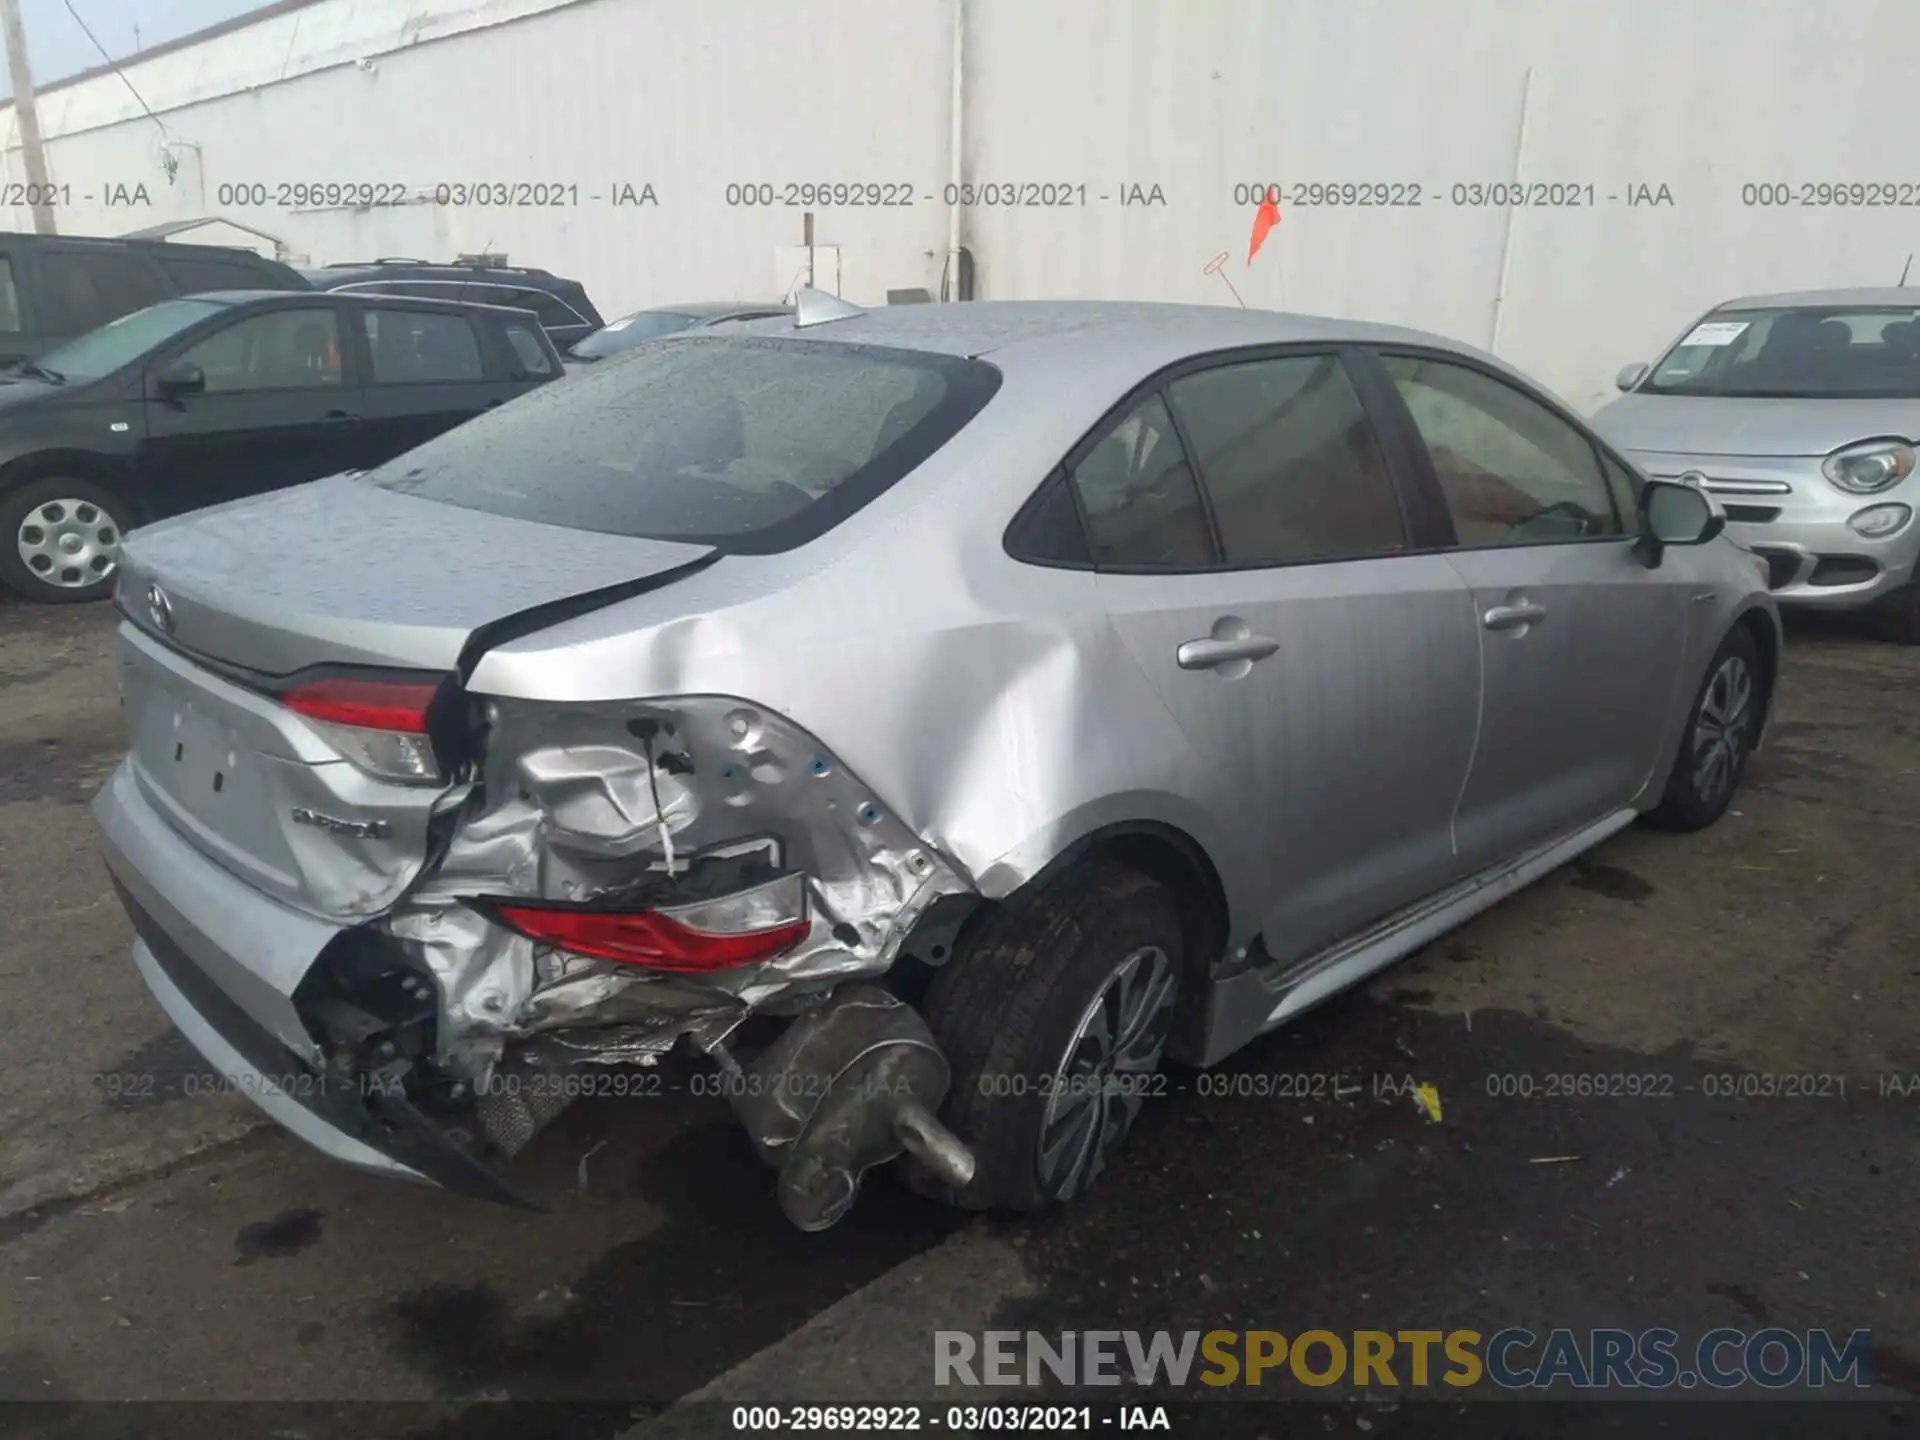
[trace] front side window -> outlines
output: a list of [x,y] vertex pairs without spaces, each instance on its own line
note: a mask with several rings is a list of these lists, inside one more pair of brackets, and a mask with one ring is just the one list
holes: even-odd
[[199,367],[206,377],[206,394],[337,386],[343,382],[336,316],[330,308],[305,307],[255,315],[235,323],[192,345],[179,359]]
[[1320,355],[1277,358],[1205,370],[1173,381],[1166,389],[1172,409],[1190,443],[1213,512],[1227,566],[1251,566],[1373,556],[1404,549],[1406,537],[1397,497],[1385,462],[1359,398],[1337,356]]
[[1759,398],[1920,398],[1920,306],[1826,306],[1717,311],[1689,331],[1658,363],[1639,389],[1641,393]]
[[478,340],[466,315],[409,310],[368,309],[361,312],[371,358],[372,378],[376,384],[477,382],[485,378]]
[[1210,527],[1194,475],[1164,402],[1157,394],[1140,405],[1098,441],[1071,473],[1086,520],[1096,563],[1106,568],[1197,569],[1217,563]]
[[1421,356],[1388,354],[1381,358],[1427,446],[1460,546],[1471,548],[1563,542],[1623,533],[1592,443],[1572,425],[1510,384],[1465,365]]
[[909,473],[968,423],[998,388],[999,373],[982,361],[835,343],[715,337],[687,339],[636,351],[616,364],[589,366],[564,384],[542,386],[512,404],[467,422],[369,472],[366,481],[387,489],[501,515],[600,533],[703,542],[749,554],[788,549],[821,534]]

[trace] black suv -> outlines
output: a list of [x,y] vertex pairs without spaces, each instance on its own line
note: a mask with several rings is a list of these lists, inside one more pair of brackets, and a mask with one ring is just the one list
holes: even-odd
[[125,316],[0,377],[0,583],[36,600],[87,601],[108,594],[123,530],[163,516],[348,470],[369,468],[563,373],[559,355],[533,315],[524,311],[411,297],[321,293],[231,291],[172,299]]
[[503,262],[439,264],[420,260],[398,259],[343,263],[299,271],[315,289],[448,299],[533,310],[558,349],[565,353],[575,342],[602,328],[604,322],[581,284],[543,270],[506,266]]
[[168,241],[56,236],[0,231],[0,367],[27,359],[129,313],[170,297],[214,290],[305,290],[308,283],[290,266],[236,248],[180,244]]

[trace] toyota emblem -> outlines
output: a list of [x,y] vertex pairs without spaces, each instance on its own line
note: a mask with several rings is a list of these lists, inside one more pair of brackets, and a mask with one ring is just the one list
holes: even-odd
[[175,624],[172,605],[168,596],[158,583],[150,582],[145,586],[145,600],[149,614],[155,627],[169,634],[173,632]]

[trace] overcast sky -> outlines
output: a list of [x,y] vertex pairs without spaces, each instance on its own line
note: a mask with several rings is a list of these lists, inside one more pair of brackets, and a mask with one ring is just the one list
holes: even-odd
[[[34,80],[40,87],[103,63],[100,51],[87,36],[88,29],[114,60],[122,60],[147,47],[182,36],[259,7],[265,0],[20,0]],[[6,70],[0,67],[0,98],[12,93]]]

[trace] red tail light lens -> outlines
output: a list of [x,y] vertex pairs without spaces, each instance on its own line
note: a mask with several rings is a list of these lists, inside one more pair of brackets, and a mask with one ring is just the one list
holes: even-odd
[[812,928],[799,875],[790,875],[736,894],[682,906],[622,911],[598,910],[538,903],[502,903],[493,908],[498,919],[529,939],[574,953],[673,973],[704,973],[764,962],[789,951],[805,939]]
[[296,712],[324,723],[419,735],[427,734],[427,713],[439,688],[438,681],[388,680],[331,677],[298,684],[281,694],[282,703]]
[[443,779],[429,734],[429,711],[442,685],[440,678],[402,677],[326,676],[293,684],[277,697],[289,709],[309,719],[335,748],[359,769],[375,778],[409,784],[438,784]]

